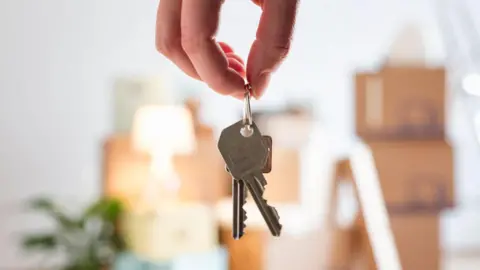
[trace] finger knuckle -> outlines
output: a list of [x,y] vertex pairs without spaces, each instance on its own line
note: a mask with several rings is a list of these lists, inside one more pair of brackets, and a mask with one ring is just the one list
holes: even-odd
[[290,52],[291,49],[290,42],[282,44],[274,44],[271,48],[271,52],[275,55],[280,59],[282,59],[282,60],[286,58]]
[[174,54],[182,49],[180,38],[168,36],[166,35],[158,35],[156,39],[156,47],[157,51],[166,56],[170,56]]

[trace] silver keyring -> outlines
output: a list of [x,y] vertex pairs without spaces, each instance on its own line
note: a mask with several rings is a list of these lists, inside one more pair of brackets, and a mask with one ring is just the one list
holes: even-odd
[[252,119],[252,115],[250,101],[251,97],[250,96],[250,92],[247,90],[244,95],[244,101],[243,120],[243,124],[246,125],[252,125],[253,120]]
[[244,102],[243,119],[243,123],[244,127],[241,130],[241,134],[245,137],[250,137],[253,133],[253,127],[252,129],[253,119],[251,109],[250,101],[251,99],[251,85],[246,83],[245,87]]

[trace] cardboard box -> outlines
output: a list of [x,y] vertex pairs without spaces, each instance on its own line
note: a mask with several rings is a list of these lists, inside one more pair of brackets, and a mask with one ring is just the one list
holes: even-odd
[[107,139],[104,145],[104,151],[103,188],[104,195],[121,199],[125,203],[129,206],[133,205],[141,195],[148,180],[150,175],[150,156],[134,151],[130,140],[130,136],[126,135],[116,135]]
[[418,215],[391,215],[390,220],[392,229],[402,265],[403,269],[422,270],[440,270],[440,261],[439,224],[439,217],[436,215],[420,214]]
[[386,66],[378,72],[356,74],[355,80],[356,92],[356,132],[363,140],[386,140],[439,139],[444,137],[446,81],[444,68],[431,68],[411,66]]
[[446,141],[400,141],[392,142],[370,142],[369,146],[371,149],[379,177],[382,190],[388,209],[391,214],[397,214],[417,212],[420,213],[429,213],[433,212],[438,213],[441,209],[453,207],[455,199],[453,154],[452,148]]
[[301,168],[300,159],[300,154],[298,150],[286,148],[277,148],[273,147],[272,156],[272,171],[264,175],[268,183],[265,190],[264,197],[269,202],[274,203],[296,203],[300,202],[300,166]]
[[210,204],[214,204],[223,198],[227,196],[231,189],[231,176],[225,170],[225,164],[220,154],[217,149],[216,141],[212,140],[202,139],[197,141],[197,149],[192,155],[178,155],[174,157],[175,168],[182,182],[179,193],[180,197],[184,200],[191,201],[199,201]]
[[212,128],[202,122],[199,117],[201,104],[199,100],[193,99],[187,99],[185,103],[186,108],[191,112],[195,134],[197,141],[197,148],[194,153],[187,155],[175,155],[174,160],[175,168],[181,178],[182,184],[180,188],[180,197],[185,200],[192,201],[201,201],[210,204],[214,204],[229,194],[231,190],[231,177],[225,170],[225,164],[217,148],[217,142]]
[[[186,201],[196,201],[204,203],[211,204],[226,196],[231,187],[229,175],[225,172],[223,160],[219,154],[214,140],[199,139],[197,142],[197,149],[192,155],[178,156],[174,157],[174,164],[181,181],[180,189],[178,194],[181,200]],[[104,145],[104,194],[110,196],[119,198],[131,206],[140,198],[145,190],[146,183],[150,177],[150,164],[151,159],[149,155],[143,154],[135,151],[132,146],[129,135],[116,135],[109,138]]]
[[229,256],[229,270],[265,270],[265,264],[264,260],[266,248],[266,243],[268,235],[268,231],[264,230],[253,230],[250,228],[248,232],[239,240],[233,240],[231,227],[224,227],[222,226],[220,230],[220,243],[227,249]]
[[323,269],[325,261],[322,255],[328,253],[324,249],[329,249],[325,244],[325,234],[321,231],[313,231],[296,235],[284,233],[279,238],[271,236],[269,231],[259,228],[247,227],[248,231],[240,240],[234,240],[232,237],[231,227],[222,226],[220,231],[221,237],[221,242],[225,247],[229,254],[229,270],[275,270],[308,269]]
[[186,253],[197,253],[206,252],[214,249],[218,244],[218,226],[215,214],[213,210],[205,205],[197,204],[178,204],[168,208],[162,208],[155,211],[144,212],[129,212],[122,220],[121,227],[128,246],[131,251],[146,259],[154,261],[161,261],[170,260]]
[[[409,215],[390,216],[390,222],[402,268],[406,270],[439,270],[441,265],[441,254],[439,238],[439,216],[426,214],[413,214]],[[370,246],[368,242],[368,237],[364,229],[362,239],[363,255],[362,260],[357,260],[357,267],[362,269],[377,270],[371,253],[370,255]]]

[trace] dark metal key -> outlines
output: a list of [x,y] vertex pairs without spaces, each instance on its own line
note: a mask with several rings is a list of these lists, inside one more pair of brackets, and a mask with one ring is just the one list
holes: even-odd
[[266,182],[261,172],[256,174],[250,175],[243,179],[245,181],[246,185],[262,215],[272,235],[276,236],[280,236],[282,226],[279,221],[279,217],[278,213],[274,207],[270,206],[267,202],[263,197],[265,187],[262,183]]
[[246,212],[243,208],[246,202],[246,189],[244,181],[235,179],[233,177],[232,182],[232,186],[233,192],[232,190],[233,204],[233,229],[232,231],[234,239],[239,239],[243,236],[246,225],[245,222],[247,217]]
[[262,171],[265,175],[265,173],[270,173],[272,169],[272,159],[273,155],[272,153],[273,141],[271,137],[269,136],[264,135],[263,137],[264,143],[267,148],[269,152],[264,167]]
[[[246,225],[245,222],[247,218],[246,212],[243,208],[246,202],[247,190],[244,181],[237,179],[232,177],[232,198],[233,206],[232,235],[235,240],[239,239],[243,236]],[[229,174],[230,172],[226,165],[225,169]]]
[[244,121],[240,121],[222,130],[218,144],[218,147],[221,154],[231,175],[235,179],[241,180],[245,183],[270,230],[273,236],[280,236],[282,226],[279,222],[279,217],[275,208],[269,205],[263,197],[264,190],[267,183],[263,175],[263,171],[270,152],[259,130],[252,121],[248,126],[250,132],[244,133],[246,126]]
[[[243,208],[246,202],[247,194],[247,189],[244,181],[235,179],[232,176],[232,191],[233,211],[232,230],[233,238],[237,240],[243,236],[246,225],[245,223],[247,218],[246,212]],[[269,173],[272,168],[272,138],[269,136],[263,136],[264,143],[268,150],[269,154],[266,161],[264,166],[263,173]],[[226,172],[230,173],[226,166]]]

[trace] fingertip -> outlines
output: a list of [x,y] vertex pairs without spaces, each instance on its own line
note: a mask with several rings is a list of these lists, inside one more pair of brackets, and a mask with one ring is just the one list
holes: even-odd
[[252,86],[253,95],[256,99],[260,99],[264,94],[270,81],[271,77],[271,73],[269,72],[264,72],[262,73],[261,73],[257,76],[253,76],[250,81],[250,82]]
[[219,45],[222,50],[225,54],[229,54],[234,52],[233,48],[231,46],[224,42],[218,42]]
[[223,95],[232,95],[243,90],[244,83],[244,79],[239,72],[230,67],[229,66],[223,75],[216,76],[214,80],[208,82],[209,87],[216,92]]
[[226,53],[227,58],[234,58],[239,61],[242,65],[245,65],[245,63],[243,59],[239,56],[232,52],[233,53]]
[[228,66],[234,70],[238,73],[244,78],[245,78],[246,74],[246,70],[244,65],[235,58],[228,57]]
[[252,2],[258,6],[262,7],[264,1],[262,0],[252,0]]

